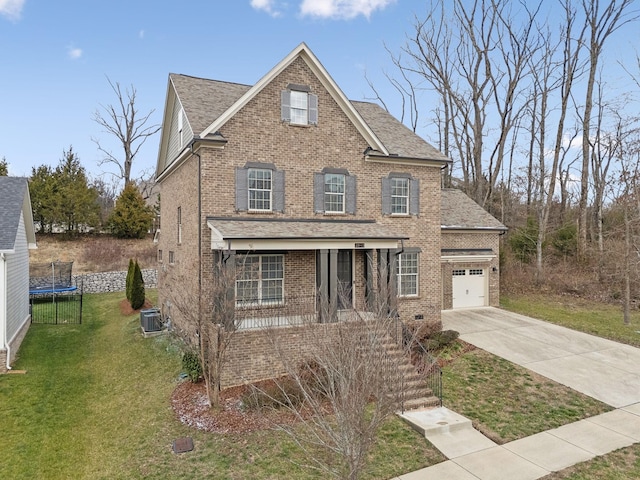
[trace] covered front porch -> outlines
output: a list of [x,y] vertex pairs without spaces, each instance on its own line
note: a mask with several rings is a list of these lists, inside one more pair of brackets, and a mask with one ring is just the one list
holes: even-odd
[[211,248],[219,268],[235,268],[235,280],[233,289],[235,324],[237,328],[244,329],[297,325],[313,322],[325,323],[345,320],[354,312],[365,318],[372,318],[378,315],[397,315],[396,276],[396,261],[406,237],[391,232],[374,221],[364,220],[269,219],[244,217],[211,217],[206,220],[211,233]]

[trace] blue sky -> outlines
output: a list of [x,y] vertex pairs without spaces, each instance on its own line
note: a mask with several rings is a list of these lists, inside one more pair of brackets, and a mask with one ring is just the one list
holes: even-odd
[[[142,114],[152,110],[151,123],[161,123],[169,72],[248,84],[256,82],[301,42],[306,42],[348,97],[354,100],[371,99],[374,95],[365,78],[365,71],[393,115],[401,116],[401,100],[383,73],[397,74],[384,45],[397,53],[413,29],[414,15],[424,18],[429,0],[48,0],[0,0],[0,158],[6,157],[11,175],[29,176],[32,167],[44,164],[57,165],[65,149],[72,145],[86,169],[95,177],[107,168],[96,165],[102,157],[91,137],[96,138],[119,156],[120,146],[91,119],[101,105],[115,104],[117,99],[107,80],[120,83],[123,88],[133,85],[137,91],[136,105]],[[610,85],[636,90],[618,64],[622,60],[633,67],[639,41],[636,22],[625,27],[608,41],[601,63]],[[155,168],[159,141],[158,133],[144,144],[134,164],[133,177]],[[426,127],[433,105],[426,97],[421,104],[421,124],[418,132],[429,142],[435,129]],[[556,2],[550,0],[544,4],[551,11]],[[561,20],[561,16],[551,14],[551,22]]]
[[[154,109],[152,123],[161,123],[169,72],[249,84],[253,84],[301,42],[306,42],[350,99],[360,100],[373,95],[364,77],[365,73],[385,91],[388,87],[381,72],[392,68],[384,44],[396,50],[410,30],[414,12],[418,13],[423,2],[402,0],[171,0],[0,0],[0,158],[7,157],[10,175],[30,176],[32,167],[44,164],[57,165],[65,149],[72,145],[86,169],[93,175],[101,173],[97,163],[101,156],[91,138],[98,138],[118,154],[118,145],[92,121],[92,115],[100,105],[115,104],[117,100],[107,81],[107,77],[124,87],[133,85],[137,91],[137,106],[142,114]],[[159,140],[158,133],[145,144],[134,165],[134,172],[155,167]]]

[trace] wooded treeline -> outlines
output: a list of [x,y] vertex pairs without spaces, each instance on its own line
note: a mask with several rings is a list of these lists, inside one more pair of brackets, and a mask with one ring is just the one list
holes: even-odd
[[636,22],[640,13],[632,0],[545,0],[536,4],[503,0],[445,0],[429,2],[425,16],[416,17],[404,47],[398,52],[389,51],[397,70],[386,76],[402,97],[405,121],[417,130],[431,124],[435,144],[454,161],[443,184],[460,188],[511,228],[511,234],[527,235],[527,252],[519,258],[535,261],[538,279],[544,275],[547,240],[562,231],[576,246],[563,250],[584,262],[595,261],[602,276],[612,247],[632,270],[637,266],[640,225],[640,197],[638,193],[638,155],[640,143],[637,102],[640,91],[640,64],[637,53],[631,64],[618,65],[624,74],[615,85],[607,84],[610,52],[622,45],[620,30]]

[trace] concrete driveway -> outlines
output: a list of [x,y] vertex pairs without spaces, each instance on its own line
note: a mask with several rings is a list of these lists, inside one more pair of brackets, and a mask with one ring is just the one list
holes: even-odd
[[625,407],[640,402],[640,349],[573,330],[496,308],[487,307],[476,309],[447,310],[442,312],[443,329],[458,330],[461,339],[493,354],[499,356],[617,408]]

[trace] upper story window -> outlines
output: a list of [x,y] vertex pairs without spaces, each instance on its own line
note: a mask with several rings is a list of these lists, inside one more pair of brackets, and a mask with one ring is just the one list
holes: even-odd
[[183,124],[183,111],[181,108],[178,112],[178,131],[180,143],[181,148],[184,144],[184,134],[183,129],[184,131]]
[[236,183],[235,187],[236,199],[236,211],[267,212],[284,212],[285,171],[277,170],[275,165],[269,163],[253,162],[247,162],[244,167],[236,167]]
[[345,169],[338,169],[326,168],[320,173],[316,173],[314,177],[314,212],[319,213],[339,214],[343,213],[350,214],[355,214],[356,210],[356,177],[352,175]]
[[324,209],[325,213],[345,213],[345,174],[338,174],[328,173],[324,175]]
[[389,176],[382,178],[382,213],[390,215],[419,215],[419,180],[413,178],[408,174],[391,172]]
[[310,93],[310,87],[305,85],[288,84],[287,89],[281,92],[281,116],[282,120],[295,125],[317,125],[318,121],[318,100],[317,95]]
[[248,194],[249,210],[260,211],[271,211],[272,199],[272,170],[266,169],[249,168],[248,171]]

